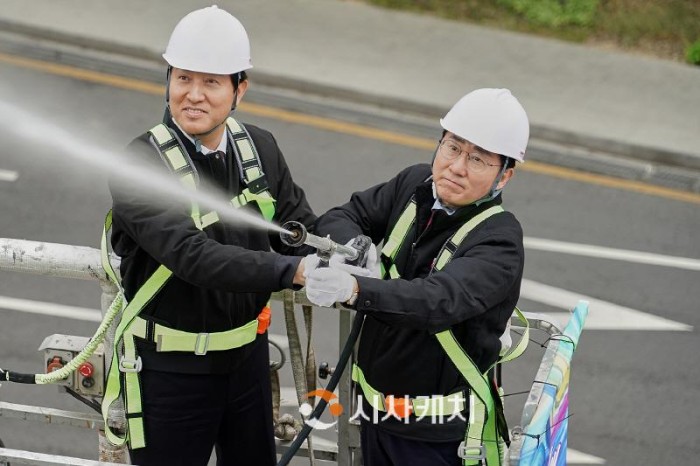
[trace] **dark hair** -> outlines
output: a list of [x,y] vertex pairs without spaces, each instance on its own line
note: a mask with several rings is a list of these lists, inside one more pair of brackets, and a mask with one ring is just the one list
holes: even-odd
[[242,82],[248,80],[246,71],[242,71],[238,73],[236,73],[231,75],[232,82],[234,86],[234,89],[237,89],[238,85]]
[[516,160],[512,158],[502,155],[501,156],[503,160],[503,165],[504,165],[506,169],[514,168],[516,163]]

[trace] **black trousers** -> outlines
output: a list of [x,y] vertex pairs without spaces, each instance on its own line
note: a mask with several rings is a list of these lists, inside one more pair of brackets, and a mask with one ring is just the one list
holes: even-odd
[[266,338],[258,338],[254,344],[256,348],[246,362],[233,373],[196,375],[143,370],[140,374],[141,378],[146,447],[130,451],[132,463],[141,466],[206,466],[214,448],[216,452],[218,466],[271,466],[276,464],[276,458],[272,414],[272,403],[269,372],[269,350]]
[[406,439],[386,432],[379,429],[372,423],[363,421],[361,425],[361,447],[364,466],[390,466],[405,465],[428,466],[462,466],[462,461],[457,454],[460,441],[450,442],[425,442]]

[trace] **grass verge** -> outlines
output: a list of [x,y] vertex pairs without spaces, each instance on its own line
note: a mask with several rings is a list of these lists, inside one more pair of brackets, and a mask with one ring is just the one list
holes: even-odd
[[451,19],[592,45],[641,53],[667,59],[699,64],[700,22],[700,0],[362,0],[369,3],[385,7],[418,12],[425,12]]

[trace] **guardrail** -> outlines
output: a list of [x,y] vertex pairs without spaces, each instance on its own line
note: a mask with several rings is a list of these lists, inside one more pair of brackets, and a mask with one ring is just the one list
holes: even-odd
[[[523,410],[521,426],[513,430],[513,442],[505,462],[514,466],[526,466],[550,464],[563,465],[566,459],[568,402],[568,388],[571,359],[579,338],[588,310],[587,303],[580,302],[563,332],[543,315],[525,313],[531,328],[542,330],[550,335],[548,345],[533,384]],[[101,266],[100,251],[94,248],[33,241],[0,238],[0,270],[98,281],[103,291],[101,299],[103,316],[118,291],[107,278]],[[52,424],[77,426],[97,430],[99,435],[99,459],[95,461],[56,455],[49,455],[5,448],[0,444],[0,465],[5,461],[28,465],[59,465],[102,466],[128,463],[126,449],[113,447],[104,437],[102,417],[96,413],[79,413],[48,408],[0,402],[0,416],[36,421]],[[338,421],[338,444],[313,447],[312,454],[316,459],[334,461],[340,466],[355,466],[361,464],[360,454],[359,425],[349,419],[352,409],[346,409]],[[273,300],[282,302],[288,312],[296,305],[311,306],[303,292],[286,291],[273,294]],[[339,400],[342,406],[351,407],[353,403],[349,371],[345,371],[338,386]],[[339,317],[339,345],[344,343],[350,331],[353,311],[345,308]],[[105,361],[111,361],[111,345],[114,333],[113,327],[105,338]],[[277,440],[278,452],[284,452],[290,443]],[[299,456],[309,456],[308,447],[299,451]],[[116,270],[119,260],[115,255],[113,263]],[[518,326],[520,322],[514,319],[511,325]]]

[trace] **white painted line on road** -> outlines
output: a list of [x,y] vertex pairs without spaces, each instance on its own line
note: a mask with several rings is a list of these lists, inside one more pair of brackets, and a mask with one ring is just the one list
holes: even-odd
[[13,182],[17,180],[19,176],[18,172],[14,171],[0,169],[0,181],[6,181]]
[[[47,315],[86,321],[101,322],[102,318],[102,314],[99,310],[59,304],[0,296],[0,309],[37,314]],[[269,333],[269,339],[280,345],[285,352],[289,352],[287,335]],[[296,400],[296,394],[292,399]]]
[[[589,302],[589,313],[585,323],[585,329],[594,330],[626,330],[637,331],[644,330],[667,331],[693,331],[692,326],[660,317],[630,308],[618,305],[578,293],[550,286],[523,278],[521,289],[521,297],[529,300],[570,311],[579,300],[585,300]],[[558,321],[564,323],[568,321],[570,316],[566,314],[554,313],[543,313],[554,317]]]
[[679,268],[683,269],[700,271],[700,259],[689,258],[674,256],[670,256],[631,250],[609,248],[605,247],[537,238],[529,237],[524,237],[524,245],[526,249],[554,252],[583,256],[610,259],[645,264]]
[[87,321],[100,322],[102,319],[102,313],[98,310],[73,306],[68,306],[59,304],[37,301],[0,296],[0,309],[54,316]]
[[567,465],[578,464],[604,464],[607,462],[602,458],[587,454],[581,452],[567,447]]

